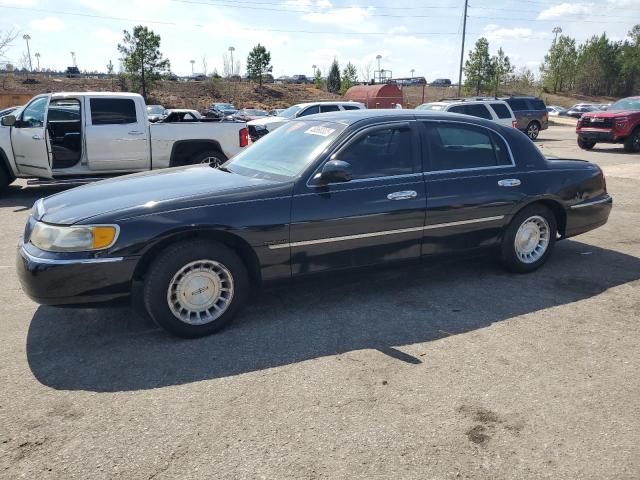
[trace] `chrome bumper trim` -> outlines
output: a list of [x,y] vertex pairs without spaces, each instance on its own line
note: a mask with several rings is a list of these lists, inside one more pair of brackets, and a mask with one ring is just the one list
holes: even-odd
[[20,247],[20,252],[23,258],[35,263],[55,265],[91,264],[111,263],[123,261],[125,257],[111,257],[87,259],[48,259],[34,256],[27,252],[21,244]]
[[612,197],[607,195],[605,198],[600,199],[596,200],[588,201],[574,205],[573,205],[569,208],[573,209],[577,209],[587,207],[604,203],[612,203]]

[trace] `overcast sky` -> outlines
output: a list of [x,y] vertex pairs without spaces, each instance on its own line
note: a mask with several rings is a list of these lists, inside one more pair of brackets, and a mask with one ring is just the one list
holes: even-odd
[[[40,52],[40,68],[64,69],[71,64],[70,51],[76,51],[79,69],[104,71],[110,59],[118,69],[117,43],[122,40],[122,31],[142,23],[162,36],[161,51],[170,59],[173,72],[180,75],[191,74],[190,60],[195,60],[195,72],[203,71],[202,58],[206,56],[209,73],[215,68],[222,73],[222,56],[229,46],[235,47],[235,57],[242,61],[241,73],[245,73],[246,56],[251,48],[260,41],[271,51],[274,76],[312,73],[312,65],[317,65],[325,71],[335,56],[343,66],[350,60],[359,67],[368,64],[377,69],[376,55],[382,55],[382,68],[391,69],[395,77],[410,76],[410,70],[431,80],[439,76],[457,79],[464,0],[407,0],[400,2],[376,0],[7,0],[0,0],[0,30],[14,29],[31,36],[31,53]],[[553,38],[552,28],[559,25],[564,33],[581,40],[604,31],[613,39],[624,39],[636,20],[640,24],[640,0],[600,0],[596,2],[568,2],[545,0],[474,0],[468,11],[466,52],[480,36],[488,37],[492,53],[501,46],[518,67],[527,66],[537,74],[539,65]],[[27,46],[20,35],[4,58],[17,64]]]

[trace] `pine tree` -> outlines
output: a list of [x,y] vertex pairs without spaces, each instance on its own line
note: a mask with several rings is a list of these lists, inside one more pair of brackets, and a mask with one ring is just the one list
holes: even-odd
[[500,47],[496,56],[491,57],[491,84],[493,93],[497,98],[499,88],[509,75],[514,72],[514,67],[511,63],[509,57],[505,55],[503,49]]
[[272,71],[272,67],[270,64],[271,60],[271,56],[264,46],[259,44],[254,47],[247,57],[247,70],[251,79],[259,82],[260,88],[262,85],[264,75]]
[[342,73],[342,78],[340,92],[343,96],[349,88],[356,84],[358,77],[357,70],[355,66],[350,62],[348,62]]
[[339,65],[337,59],[334,58],[334,60],[330,68],[327,80],[327,90],[331,93],[336,93],[336,94],[340,92],[341,85],[341,81]]
[[475,45],[475,49],[471,51],[463,69],[465,74],[465,85],[468,89],[475,90],[477,96],[481,91],[486,90],[487,86],[491,79],[491,61],[489,53],[489,45],[486,38],[482,37],[477,40]]

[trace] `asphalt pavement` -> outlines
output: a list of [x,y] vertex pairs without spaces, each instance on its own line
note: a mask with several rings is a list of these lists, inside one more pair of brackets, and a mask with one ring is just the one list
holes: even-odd
[[379,269],[271,287],[260,292],[231,328],[218,335],[196,340],[181,340],[169,336],[126,306],[103,309],[61,309],[37,306],[21,293],[14,268],[16,244],[34,200],[57,190],[18,185],[0,199],[0,290],[2,346],[0,350],[0,478],[128,479],[193,478],[226,479],[640,479],[640,402],[640,155],[625,154],[620,146],[598,146],[589,153],[577,149],[573,128],[557,126],[543,132],[538,144],[548,155],[591,160],[602,166],[615,204],[608,224],[598,230],[559,243],[545,268],[528,275],[508,274],[490,257],[429,261],[415,266]]

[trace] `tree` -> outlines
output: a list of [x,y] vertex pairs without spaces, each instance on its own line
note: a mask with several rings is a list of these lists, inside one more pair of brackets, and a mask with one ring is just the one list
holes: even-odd
[[316,88],[320,90],[324,90],[326,87],[326,82],[322,75],[320,68],[317,68],[315,71],[313,82]]
[[344,95],[349,88],[357,83],[358,77],[357,70],[355,66],[350,62],[348,62],[342,73],[342,79],[340,91],[341,95]]
[[370,61],[365,64],[362,64],[360,68],[360,75],[362,78],[364,82],[368,83],[372,81],[371,73],[372,71],[372,62]]
[[336,94],[340,92],[341,86],[341,81],[339,65],[337,59],[334,58],[329,71],[327,79],[327,88],[328,92]]
[[610,42],[605,33],[600,36],[593,36],[578,48],[578,56],[576,64],[576,87],[580,93],[588,95],[611,95],[615,93],[619,84],[619,64],[617,60],[622,50],[622,46],[620,42]]
[[111,60],[109,60],[109,62],[106,67],[107,68],[107,72],[109,76],[113,75],[114,71],[114,66]]
[[7,48],[11,46],[11,42],[16,38],[18,34],[12,30],[4,32],[0,30],[0,58],[4,58],[4,54]]
[[266,73],[272,72],[272,67],[270,64],[271,60],[271,56],[264,46],[259,44],[252,49],[247,58],[247,70],[251,79],[259,82],[260,87],[262,87],[263,77]]
[[463,70],[465,74],[465,85],[468,89],[475,90],[477,96],[481,91],[486,90],[491,78],[491,60],[489,54],[489,45],[486,38],[482,37],[476,41],[474,50],[469,52],[469,56],[465,63]]
[[514,67],[511,63],[509,57],[505,55],[503,49],[500,47],[496,56],[491,57],[491,85],[493,93],[497,98],[499,88],[505,81],[509,75],[513,73]]
[[618,94],[622,96],[632,95],[640,89],[640,24],[634,26],[632,30],[628,33],[629,40],[625,41],[621,47],[617,62],[620,75],[618,89]]
[[555,93],[563,90],[572,88],[574,80],[577,57],[576,43],[575,40],[567,36],[561,35],[558,39],[553,41],[548,53],[544,56],[544,61],[540,69],[542,76],[543,86]]
[[147,100],[148,92],[152,89],[154,84],[160,77],[162,73],[169,71],[170,67],[170,63],[168,59],[164,59],[159,49],[161,40],[160,36],[156,34],[145,26],[139,25],[134,27],[132,35],[124,29],[123,44],[118,44],[118,50],[122,55],[121,59],[124,70],[132,80],[134,90],[141,91],[143,97]]

